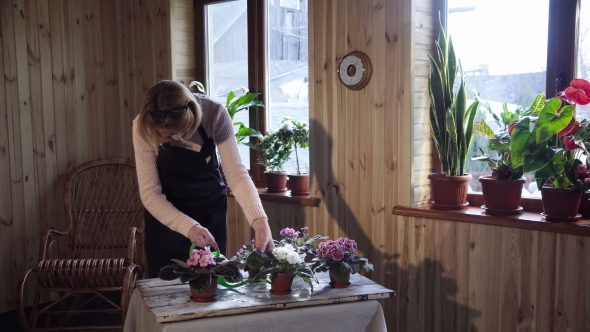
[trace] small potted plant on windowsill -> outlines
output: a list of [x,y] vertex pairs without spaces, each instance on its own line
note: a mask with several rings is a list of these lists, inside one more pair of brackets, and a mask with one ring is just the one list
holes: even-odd
[[488,140],[488,150],[497,152],[497,158],[486,155],[484,151],[480,149],[482,155],[474,157],[471,159],[487,162],[492,171],[492,175],[482,176],[478,179],[482,186],[482,193],[485,205],[482,207],[488,215],[508,215],[519,214],[522,209],[520,205],[520,201],[522,194],[523,185],[526,181],[523,176],[523,166],[513,167],[510,145],[512,132],[519,117],[532,114],[533,109],[525,110],[519,107],[514,111],[509,111],[506,103],[503,104],[503,111],[499,116],[493,113],[488,103],[480,99],[480,103],[487,112],[493,117],[494,121],[499,128],[494,132],[490,126],[483,120],[476,124],[474,128],[475,134],[483,137]]
[[310,191],[310,180],[309,173],[302,173],[299,161],[299,149],[306,149],[309,145],[309,129],[307,123],[288,119],[290,118],[285,118],[282,122],[290,121],[292,125],[293,136],[292,137],[293,146],[295,154],[297,169],[297,174],[289,174],[288,185],[292,195],[309,195]]
[[292,124],[284,121],[278,129],[267,132],[265,136],[261,137],[254,148],[259,151],[257,162],[267,168],[264,173],[267,184],[266,192],[273,193],[283,192],[287,191],[287,184],[288,174],[284,169],[284,164],[290,159],[293,146],[293,135]]
[[578,213],[582,192],[588,189],[579,181],[582,174],[578,166],[582,164],[579,159],[582,154],[588,154],[582,147],[587,126],[577,122],[574,115],[575,111],[573,106],[590,102],[590,84],[585,80],[576,79],[572,81],[571,86],[537,107],[541,110],[528,116],[521,117],[514,127],[511,145],[513,163],[515,167],[522,165],[525,173],[534,172],[537,185],[540,189],[544,212],[542,214],[547,221],[576,221],[581,217]]
[[[430,129],[442,166],[442,173],[431,173],[429,177],[431,186],[431,203],[433,208],[449,210],[462,209],[468,205],[467,198],[468,184],[473,176],[465,173],[466,160],[472,140],[474,120],[480,102],[476,99],[467,107],[467,98],[465,82],[462,68],[456,57],[451,39],[447,40],[442,24],[438,40],[436,44],[438,52],[438,63],[429,55],[430,68],[429,81],[430,115]],[[454,94],[453,89],[456,77],[460,79],[458,93]]]

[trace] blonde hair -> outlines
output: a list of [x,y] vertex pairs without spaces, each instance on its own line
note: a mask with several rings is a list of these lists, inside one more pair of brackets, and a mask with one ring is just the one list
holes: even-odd
[[[146,94],[143,107],[139,114],[138,123],[138,131],[141,138],[152,147],[157,150],[159,146],[169,141],[171,138],[162,135],[158,129],[163,129],[180,133],[184,133],[183,138],[191,137],[194,134],[201,122],[202,116],[202,111],[200,105],[196,101],[194,96],[189,89],[179,82],[171,80],[162,80],[150,88]],[[151,112],[163,111],[185,106],[189,107],[179,119],[166,118],[165,122],[161,123],[155,123],[151,115]]]

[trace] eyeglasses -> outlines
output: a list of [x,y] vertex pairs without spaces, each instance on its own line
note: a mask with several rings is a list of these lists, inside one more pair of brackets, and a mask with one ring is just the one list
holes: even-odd
[[159,123],[164,123],[166,122],[168,118],[172,120],[176,120],[181,119],[188,108],[188,104],[184,106],[176,107],[169,110],[157,111],[151,111],[149,112],[154,122]]

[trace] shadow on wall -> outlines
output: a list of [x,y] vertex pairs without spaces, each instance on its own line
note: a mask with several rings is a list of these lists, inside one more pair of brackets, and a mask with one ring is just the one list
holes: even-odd
[[[444,276],[448,271],[441,262],[427,258],[421,261],[419,265],[408,264],[407,253],[388,253],[383,246],[377,248],[370,237],[363,229],[339,190],[340,186],[335,176],[334,165],[330,165],[319,172],[313,167],[310,176],[316,181],[321,192],[322,200],[332,218],[336,221],[347,237],[354,239],[362,250],[365,257],[375,264],[375,270],[384,269],[385,281],[375,280],[386,287],[396,291],[396,298],[382,301],[389,331],[456,331],[460,330],[473,331],[478,331],[471,321],[481,315],[480,311],[459,303],[453,299],[459,291],[455,280]],[[311,131],[317,136],[327,140],[327,151],[334,153],[332,139],[321,124],[311,119],[310,124]],[[294,220],[290,221],[292,225],[280,225],[284,227],[291,227],[298,229],[306,225],[305,214],[302,206],[297,206],[294,211]],[[327,156],[321,162],[331,161],[331,156]],[[373,274],[367,274],[371,279]]]

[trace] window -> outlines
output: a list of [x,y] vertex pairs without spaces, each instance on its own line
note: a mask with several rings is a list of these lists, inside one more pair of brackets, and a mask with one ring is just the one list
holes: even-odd
[[[471,0],[447,0],[447,31],[453,42],[457,56],[461,62],[465,75],[469,98],[474,98],[473,90],[477,91],[481,97],[489,102],[493,111],[499,114],[502,110],[502,103],[506,102],[510,110],[520,105],[527,108],[539,93],[545,92],[548,99],[566,87],[572,79],[578,77],[589,77],[590,56],[587,44],[583,42],[589,29],[588,8],[588,0],[569,1],[549,0],[497,0],[493,1]],[[466,168],[473,176],[470,186],[473,191],[482,191],[477,177],[490,173],[487,163],[476,161],[471,161],[468,157]],[[523,191],[523,197],[540,196],[532,174],[526,174],[527,182]],[[489,153],[486,139],[474,136],[469,157],[478,155],[480,148]],[[487,115],[477,114],[476,122]],[[584,110],[578,109],[579,117],[583,116]],[[491,116],[487,116],[488,123],[493,123]],[[580,12],[579,26],[575,25]]]
[[[259,100],[263,101],[265,108],[251,108],[249,112],[244,111],[237,114],[234,119],[263,132],[278,127],[285,116],[300,121],[309,121],[308,80],[308,29],[307,0],[244,0],[214,1],[204,0],[201,7],[196,8],[197,22],[199,16],[204,18],[202,24],[197,28],[196,35],[204,37],[197,47],[197,62],[203,66],[197,73],[197,79],[204,83],[210,96],[224,105],[228,92],[233,91],[239,96],[241,88],[246,87],[252,92],[260,92]],[[263,185],[262,167],[256,163],[257,152],[240,144],[240,154],[257,185]],[[299,160],[303,170],[309,173],[309,151],[299,151]],[[285,170],[289,172],[297,171],[294,156],[285,166]],[[203,48],[199,54],[199,46]]]

